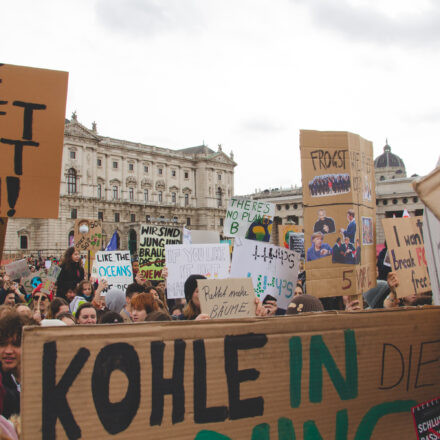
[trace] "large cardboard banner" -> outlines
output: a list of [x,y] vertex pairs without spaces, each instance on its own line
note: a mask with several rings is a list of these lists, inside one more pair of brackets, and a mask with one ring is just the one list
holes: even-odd
[[5,266],[6,273],[10,278],[12,280],[19,280],[20,278],[28,276],[31,273],[26,259],[22,259],[17,261],[12,262]]
[[252,318],[237,320],[218,320],[62,327],[25,327],[22,340],[21,424],[23,440],[76,438],[89,439],[119,438],[123,439],[242,440],[294,439],[397,440],[417,438],[410,408],[438,396],[440,384],[439,366],[440,350],[440,308],[432,307],[421,309],[348,313],[324,313],[274,318]]
[[34,218],[58,218],[59,204],[59,194],[63,146],[68,73],[64,72],[3,64],[0,64],[0,211],[1,217]]
[[232,197],[229,201],[225,220],[223,234],[227,237],[241,237],[254,240],[269,242],[271,234],[273,221],[275,212],[275,205],[268,202],[260,202],[255,200],[237,197]]
[[250,240],[236,238],[235,241],[232,259],[230,276],[234,278],[251,277],[253,282],[255,293],[262,302],[266,296],[270,295],[276,299],[278,307],[282,309],[287,309],[288,305],[292,299],[296,284],[298,275],[300,255],[293,251],[266,243],[260,243]]
[[375,228],[376,214],[376,203],[372,143],[354,134],[346,132],[325,132],[301,130],[300,136],[303,190],[306,267],[307,273],[307,292],[319,297],[346,295],[358,295],[374,286],[376,282]]
[[425,253],[423,230],[423,217],[413,217],[409,218],[396,218],[382,219],[382,223],[388,248],[389,257],[392,270],[396,272],[399,280],[399,286],[396,290],[398,298],[400,297],[431,291],[431,284],[427,268],[427,263]]
[[162,270],[165,265],[165,245],[170,244],[180,244],[182,241],[182,228],[173,226],[162,226],[143,224],[140,228],[139,263],[140,271],[147,280],[162,280]]
[[0,261],[2,261],[3,250],[4,246],[6,233],[7,227],[7,222],[8,218],[6,217],[2,218],[1,216],[0,218]]
[[81,219],[76,219],[74,227],[74,245],[80,252],[89,251],[92,253],[99,251],[102,247],[102,225],[101,220]]
[[292,232],[297,233],[301,233],[305,232],[303,226],[297,225],[278,225],[278,246],[288,249],[290,248],[290,233]]
[[228,278],[230,261],[229,246],[226,244],[201,244],[197,245],[166,245],[165,249],[166,265],[168,269],[167,288],[167,298],[184,298],[184,283],[188,276],[192,274],[203,275],[210,279],[219,279]]
[[221,280],[197,280],[201,313],[206,314],[212,319],[222,319],[247,318],[255,316],[256,306],[254,290],[251,278],[245,278],[239,279],[229,278]]
[[129,284],[133,283],[133,275],[130,252],[128,251],[100,251],[96,253],[92,271],[92,275],[97,278],[102,279],[102,278],[106,279],[108,283],[108,287],[105,292],[112,288],[118,288],[124,292]]

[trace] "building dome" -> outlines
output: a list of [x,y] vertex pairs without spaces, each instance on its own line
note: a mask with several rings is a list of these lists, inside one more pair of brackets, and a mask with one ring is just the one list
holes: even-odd
[[375,172],[376,176],[376,180],[386,180],[390,179],[406,177],[406,172],[405,165],[403,161],[400,157],[396,155],[391,152],[391,147],[386,140],[386,144],[383,148],[384,152],[375,159],[374,162]]

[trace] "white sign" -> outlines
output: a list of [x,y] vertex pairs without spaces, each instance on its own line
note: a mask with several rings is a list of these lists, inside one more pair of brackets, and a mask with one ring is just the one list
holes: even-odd
[[275,204],[242,198],[233,197],[229,200],[228,207],[224,224],[224,235],[228,237],[240,237],[267,242],[269,242],[271,233],[273,220],[275,212]]
[[278,308],[287,309],[288,305],[292,299],[296,285],[298,274],[300,255],[296,252],[277,246],[244,239],[237,238],[235,241],[230,274],[231,278],[237,278],[248,277],[252,278],[255,292],[262,302],[267,295],[273,296],[277,301]]
[[133,276],[130,253],[127,249],[127,251],[100,251],[96,253],[92,271],[93,276],[100,279],[105,278],[108,283],[108,289],[117,288],[125,292],[126,289],[129,284],[133,283]]
[[167,298],[184,298],[184,283],[190,274],[204,275],[209,279],[221,279],[229,277],[229,267],[230,263],[229,248],[228,244],[201,244],[197,245],[165,245],[166,268],[168,268],[167,289]]
[[5,266],[6,273],[10,278],[12,280],[19,279],[27,276],[31,273],[27,263],[26,259],[22,259],[22,260],[15,261],[10,263]]

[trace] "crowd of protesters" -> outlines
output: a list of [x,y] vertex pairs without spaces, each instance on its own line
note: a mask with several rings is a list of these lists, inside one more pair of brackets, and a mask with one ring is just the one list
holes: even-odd
[[[15,429],[18,422],[15,416],[20,414],[20,393],[21,341],[22,327],[28,325],[53,326],[66,326],[104,324],[133,323],[149,321],[209,320],[209,316],[201,313],[197,281],[206,277],[196,274],[190,275],[184,283],[183,299],[167,300],[166,291],[167,267],[163,269],[163,281],[148,281],[141,274],[137,260],[132,263],[134,278],[124,291],[114,288],[109,289],[106,280],[87,279],[80,253],[71,246],[65,253],[59,264],[61,271],[56,284],[50,292],[42,291],[42,284],[35,287],[31,294],[26,292],[19,280],[11,280],[4,272],[0,273],[0,409],[0,439],[2,433],[11,439],[17,438]],[[317,298],[306,293],[306,275],[303,270],[299,275],[293,298],[286,311],[278,308],[276,298],[269,295],[262,301],[255,299],[256,316],[275,316],[334,310],[356,311],[362,308],[359,300],[346,296]],[[398,299],[395,291],[400,281],[390,267],[385,265],[383,255],[380,253],[378,260],[377,285],[363,294],[363,308],[386,308],[415,305],[431,304],[431,295],[418,296],[414,295]],[[45,267],[45,262],[41,259],[28,258],[28,263],[32,272]],[[52,264],[58,264],[57,259],[51,258]]]

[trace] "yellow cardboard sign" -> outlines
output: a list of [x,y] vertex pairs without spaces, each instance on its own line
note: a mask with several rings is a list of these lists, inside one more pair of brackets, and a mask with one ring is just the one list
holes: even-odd
[[0,201],[0,216],[23,218],[58,218],[61,169],[63,146],[68,73],[64,72],[3,64],[0,64]]

